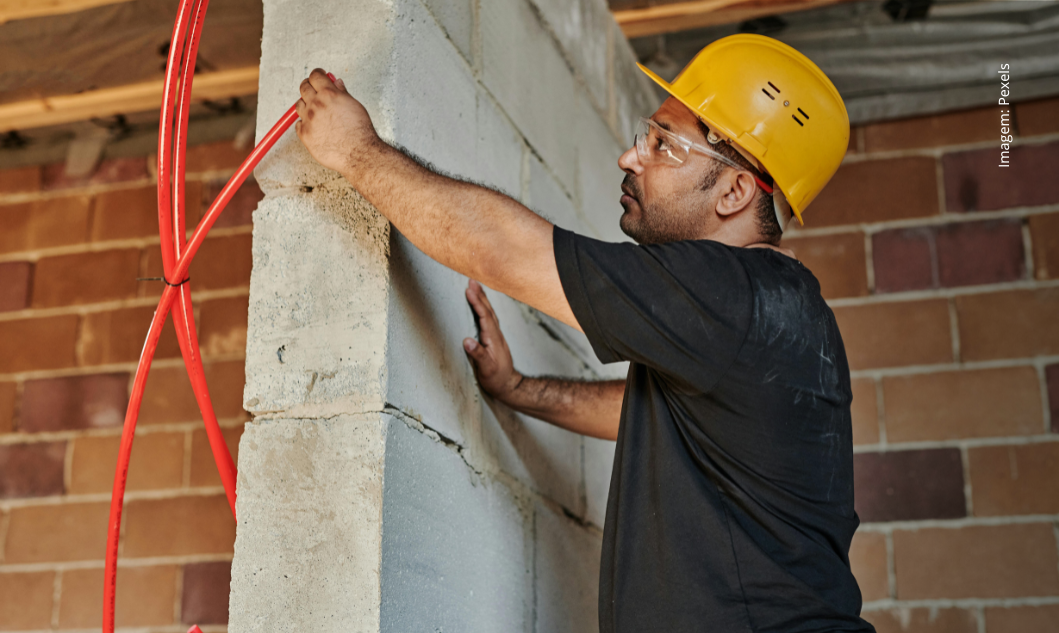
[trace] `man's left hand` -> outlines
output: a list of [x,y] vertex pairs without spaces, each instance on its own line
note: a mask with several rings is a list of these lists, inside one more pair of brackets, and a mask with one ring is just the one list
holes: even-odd
[[300,119],[295,126],[296,133],[310,153],[321,165],[337,171],[348,177],[356,175],[358,160],[373,149],[381,142],[374,128],[369,115],[365,107],[348,93],[341,79],[332,82],[323,69],[316,68],[300,85],[301,98],[295,106]]

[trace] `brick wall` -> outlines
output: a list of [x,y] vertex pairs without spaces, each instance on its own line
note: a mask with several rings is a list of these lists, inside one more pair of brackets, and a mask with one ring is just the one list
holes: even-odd
[[[66,178],[61,165],[0,170],[0,630],[85,629],[100,626],[105,530],[120,434],[133,372],[162,284],[136,278],[161,276],[152,157],[105,160],[89,179]],[[194,622],[207,631],[226,630],[230,568],[235,529],[169,320],[148,383],[130,469],[119,560],[117,627],[149,627],[157,631],[183,631]],[[246,417],[241,405],[251,251],[250,214],[262,194],[251,181],[241,189],[204,244],[190,271],[206,372],[216,409],[234,452]],[[188,217],[192,227],[244,155],[228,141],[188,149]]]
[[1018,135],[1009,168],[999,168],[999,112],[988,108],[868,125],[855,129],[847,158],[836,177],[805,215],[809,226],[785,241],[815,273],[838,318],[853,374],[856,507],[862,522],[849,555],[865,599],[864,616],[882,633],[1027,633],[1059,630],[1059,190],[1053,185],[1059,169],[1059,99],[1022,103],[1014,108]]

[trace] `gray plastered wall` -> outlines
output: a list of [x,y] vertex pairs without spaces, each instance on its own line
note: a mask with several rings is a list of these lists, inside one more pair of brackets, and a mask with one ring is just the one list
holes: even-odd
[[[515,413],[480,393],[460,343],[475,327],[463,295],[468,279],[428,259],[336,174],[318,166],[290,131],[256,170],[266,196],[254,216],[254,244],[244,405],[254,416],[241,441],[237,532],[229,626],[231,631],[595,631],[600,542],[614,446]],[[652,112],[658,101],[601,0],[265,0],[258,137],[295,101],[300,80],[318,65],[337,74],[367,107],[380,134],[446,172],[505,192],[564,228],[602,239],[621,240],[617,158],[630,141],[631,117]],[[624,364],[600,365],[583,335],[516,301],[489,291],[519,369],[527,374],[623,379]]]

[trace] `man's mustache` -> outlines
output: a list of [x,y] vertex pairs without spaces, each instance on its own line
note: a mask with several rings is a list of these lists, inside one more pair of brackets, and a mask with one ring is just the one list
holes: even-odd
[[641,199],[641,190],[636,180],[633,175],[627,173],[623,180],[621,188],[622,188],[623,192],[632,197],[639,203]]

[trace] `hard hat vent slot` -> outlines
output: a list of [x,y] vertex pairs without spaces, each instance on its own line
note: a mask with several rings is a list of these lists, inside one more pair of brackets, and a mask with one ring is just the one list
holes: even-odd
[[801,108],[797,108],[799,113],[801,113],[804,118],[808,120],[810,118]]
[[798,119],[797,116],[792,114],[792,118],[801,126],[804,127],[804,125],[801,120]]
[[773,88],[777,93],[780,93],[781,92],[771,81],[767,82],[769,86]]
[[762,88],[762,92],[766,94],[770,99],[775,100],[776,98],[764,88]]

